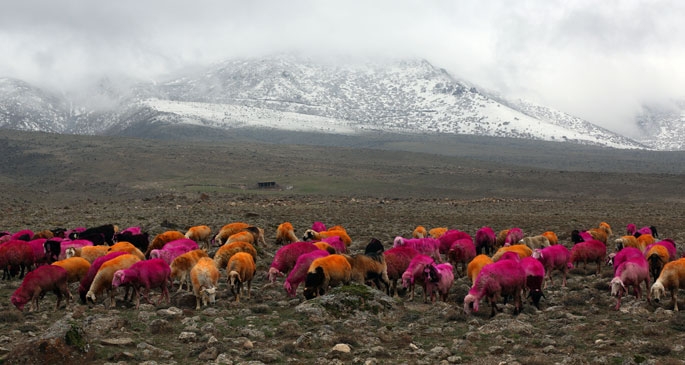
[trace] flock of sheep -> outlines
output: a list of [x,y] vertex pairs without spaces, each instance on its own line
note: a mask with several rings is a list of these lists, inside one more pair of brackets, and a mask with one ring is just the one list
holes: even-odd
[[[496,313],[498,300],[513,298],[515,313],[521,312],[525,296],[537,307],[547,285],[554,285],[553,272],[559,272],[565,287],[568,270],[579,264],[596,264],[598,274],[605,262],[613,265],[615,275],[611,281],[611,294],[617,297],[616,309],[620,308],[621,299],[631,286],[637,298],[641,298],[643,281],[647,300],[658,302],[670,290],[674,311],[678,310],[677,291],[685,286],[685,258],[678,258],[675,241],[668,239],[657,241],[656,227],[645,227],[639,230],[632,224],[627,227],[626,234],[614,240],[617,252],[608,254],[607,245],[613,234],[610,226],[603,221],[598,227],[572,234],[573,245],[570,249],[559,243],[556,234],[550,231],[534,236],[525,236],[521,229],[513,227],[496,233],[489,227],[483,227],[473,236],[457,229],[416,227],[411,238],[396,236],[392,248],[386,250],[380,241],[373,239],[367,244],[363,253],[350,253],[351,238],[342,226],[328,227],[317,221],[299,239],[291,223],[283,222],[276,231],[276,243],[279,247],[268,270],[267,279],[273,283],[284,276],[283,288],[287,295],[296,297],[300,284],[305,284],[302,293],[307,300],[327,293],[329,288],[354,282],[371,285],[391,295],[398,296],[398,282],[409,291],[409,300],[413,300],[415,286],[422,286],[424,302],[440,299],[446,301],[456,275],[467,275],[473,285],[463,300],[465,312],[478,311],[482,299],[488,299],[492,316]],[[9,300],[21,311],[31,301],[30,310],[39,310],[39,298],[51,290],[57,297],[56,309],[64,297],[68,304],[72,297],[68,284],[79,283],[78,293],[82,303],[102,301],[103,293],[108,292],[110,306],[114,303],[118,287],[127,288],[123,299],[134,298],[138,309],[141,295],[150,303],[150,290],[161,290],[157,305],[163,300],[169,301],[169,290],[193,290],[197,309],[214,304],[222,272],[229,289],[237,302],[244,293],[250,299],[251,284],[256,272],[257,246],[266,247],[264,230],[243,222],[225,224],[214,237],[209,226],[193,226],[186,232],[166,231],[151,238],[136,226],[120,231],[113,224],[85,229],[6,232],[0,233],[0,265],[3,269],[3,280],[18,276],[23,280]]]

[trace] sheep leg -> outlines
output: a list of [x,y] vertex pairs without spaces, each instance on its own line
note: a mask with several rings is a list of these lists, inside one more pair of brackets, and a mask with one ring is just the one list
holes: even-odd
[[677,287],[671,290],[671,294],[672,300],[674,304],[674,311],[678,312],[677,294],[678,289]]

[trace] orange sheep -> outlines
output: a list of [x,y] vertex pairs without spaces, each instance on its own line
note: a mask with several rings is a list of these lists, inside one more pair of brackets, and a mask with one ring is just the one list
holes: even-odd
[[167,243],[178,239],[185,238],[185,236],[182,232],[173,230],[175,231],[166,231],[155,236],[144,254],[145,258],[149,258],[150,252],[154,249],[160,249]]
[[670,255],[667,248],[661,245],[652,245],[645,253],[645,258],[647,259],[649,267],[649,271],[651,275],[653,280],[656,280],[659,276],[665,264],[670,261]]
[[199,310],[201,308],[200,303],[206,307],[209,303],[213,304],[215,301],[216,290],[218,286],[218,281],[220,274],[213,261],[209,258],[203,257],[193,266],[190,272],[190,276],[193,287],[193,292],[196,298],[196,309]]
[[67,258],[74,257],[79,257],[83,258],[92,264],[97,258],[106,255],[109,251],[110,247],[102,245],[98,245],[94,246],[72,247],[67,248],[65,252]]
[[[228,237],[224,244],[227,244],[232,242],[241,241],[250,243],[254,245],[257,242],[258,236],[256,236],[251,232],[246,230],[244,231],[238,232]],[[255,227],[250,227],[253,228]]]
[[230,236],[239,232],[245,231],[249,231],[253,234],[254,238],[253,242],[258,243],[256,242],[266,245],[264,234],[264,229],[256,227],[243,222],[234,222],[223,226],[215,237],[214,240],[214,245],[218,245],[225,244],[227,240]]
[[223,245],[218,249],[213,258],[217,268],[222,268],[226,267],[227,263],[233,255],[239,252],[245,252],[250,254],[253,258],[254,262],[258,261],[257,260],[257,252],[253,245],[247,242],[238,241]]
[[606,233],[607,237],[610,237],[613,233],[611,227],[608,223],[604,222],[600,222],[598,228],[602,229]]
[[109,247],[108,253],[115,252],[126,252],[133,255],[137,257],[141,260],[145,260],[145,255],[136,247],[132,243],[124,241],[121,241]]
[[605,230],[601,228],[592,228],[587,231],[593,238],[594,239],[600,241],[606,245],[607,244],[608,236]]
[[643,252],[647,246],[642,243],[638,242],[637,238],[631,235],[627,235],[619,238],[614,241],[616,245],[616,250],[617,252],[626,247],[633,247],[638,249]]
[[209,249],[211,237],[211,228],[206,225],[201,225],[197,226],[193,226],[188,229],[185,234],[185,237],[193,240],[199,244],[201,249],[202,247],[205,251]]
[[345,256],[338,254],[335,254],[315,259],[310,266],[305,281],[304,295],[306,299],[311,299],[315,297],[326,293],[329,287],[333,287],[341,284],[346,285],[351,281],[352,268]]
[[67,283],[80,282],[84,276],[88,273],[91,263],[85,259],[81,257],[73,257],[57,261],[51,264],[64,268],[67,272]]
[[447,232],[448,228],[446,227],[437,227],[429,230],[429,234],[432,238],[436,238],[437,239]]
[[643,246],[643,251],[648,246],[656,242],[655,238],[650,234],[643,234],[637,237],[637,241],[639,245]]
[[198,249],[187,252],[176,257],[172,262],[170,266],[170,279],[178,279],[179,283],[178,293],[182,290],[184,282],[186,285],[188,290],[190,290],[190,272],[195,264],[202,258],[207,258],[209,257],[206,251],[202,249]]
[[427,237],[428,233],[425,227],[423,226],[417,226],[412,233],[412,237],[415,238],[422,238]]
[[666,290],[671,290],[671,296],[674,307],[673,311],[678,311],[677,295],[678,289],[685,289],[685,257],[677,260],[667,263],[663,268],[657,280],[652,286],[650,290],[651,296],[657,304],[664,295]]
[[228,281],[228,285],[235,297],[236,302],[240,302],[240,295],[243,288],[243,284],[246,283],[247,295],[248,299],[250,298],[251,282],[256,272],[256,267],[253,258],[249,253],[243,252],[238,252],[230,258],[227,265]]
[[558,236],[552,231],[546,231],[541,234],[541,235],[546,237],[549,241],[550,245],[557,245],[558,243]]
[[506,238],[509,232],[509,229],[505,229],[500,231],[499,231],[496,237],[495,247],[503,247],[506,240]]
[[493,260],[488,256],[484,254],[480,254],[475,257],[467,266],[467,277],[472,280],[472,284],[475,284],[477,276],[480,272],[483,267],[488,264],[493,263]]
[[107,290],[110,295],[109,307],[116,304],[115,301],[115,292],[112,288],[112,283],[115,271],[126,269],[136,262],[141,261],[137,256],[130,254],[124,254],[103,263],[95,276],[86,295],[87,299],[95,303],[98,297],[102,292],[103,290]]
[[531,256],[533,252],[528,246],[520,244],[516,244],[514,245],[502,247],[496,251],[492,258],[493,262],[497,262],[500,258],[505,252],[513,252],[517,253],[520,259],[522,258]]
[[295,233],[293,225],[289,222],[284,222],[278,226],[276,234],[276,245],[281,245],[295,242],[299,241]]
[[335,249],[329,243],[322,241],[318,241],[320,242],[315,242],[313,243],[318,249],[326,251],[330,254],[333,254],[337,253]]

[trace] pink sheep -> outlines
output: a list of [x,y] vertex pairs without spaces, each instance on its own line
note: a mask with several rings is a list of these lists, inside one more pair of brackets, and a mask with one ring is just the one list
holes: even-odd
[[466,239],[459,239],[454,242],[447,253],[447,260],[453,264],[455,268],[461,262],[461,269],[458,273],[460,277],[466,274],[466,268],[468,264],[476,255],[476,250],[475,246],[472,241],[470,237]]
[[132,226],[118,232],[120,234],[124,234],[137,235],[142,234],[142,232],[141,227],[137,226]]
[[551,246],[534,250],[532,257],[540,261],[544,268],[548,279],[549,279],[549,283],[553,285],[552,272],[555,270],[561,271],[563,275],[562,287],[566,287],[566,279],[568,271],[572,266],[569,262],[570,256],[570,251],[564,245],[553,245]]
[[82,304],[86,304],[86,295],[89,290],[92,283],[98,271],[102,265],[105,262],[122,255],[127,254],[126,252],[113,252],[104,256],[98,257],[91,265],[85,277],[83,277],[80,283],[78,290],[81,301]]
[[626,227],[626,234],[631,236],[635,234],[637,232],[637,228],[635,224],[631,223],[629,223]]
[[160,258],[164,260],[169,266],[174,259],[184,253],[199,249],[199,247],[195,241],[186,238],[182,238],[167,243],[160,249],[155,249],[151,250],[150,254],[150,258]]
[[26,243],[33,249],[34,259],[34,263],[37,265],[46,264],[47,262],[44,245],[47,239],[43,238],[34,239]]
[[32,269],[35,261],[33,249],[26,241],[20,240],[11,240],[0,245],[0,266],[3,270],[3,278],[10,279],[18,273],[20,279],[24,277],[24,273]]
[[453,266],[449,263],[436,264],[431,264],[424,268],[424,281],[426,284],[426,294],[434,304],[436,298],[435,290],[439,293],[440,297],[443,302],[447,302],[448,295],[454,281]]
[[[606,260],[612,263],[614,270],[613,269],[615,275],[617,269],[621,264],[629,259],[633,258],[644,257],[644,253],[640,250],[634,247],[625,247],[613,255],[613,258]],[[611,258],[612,254],[609,255]]]
[[343,253],[347,253],[347,247],[344,242],[342,238],[339,236],[332,236],[321,239],[321,242],[325,242],[335,249],[336,253],[343,254]]
[[479,303],[482,298],[487,298],[491,307],[491,317],[495,315],[497,310],[496,305],[498,298],[502,297],[513,296],[515,309],[513,313],[518,314],[521,309],[521,293],[526,284],[526,276],[524,271],[520,264],[513,260],[501,260],[484,266],[476,279],[476,282],[470,290],[464,299],[464,311],[471,314],[471,309],[476,313],[479,309]]
[[440,254],[447,254],[452,246],[454,242],[459,241],[457,240],[467,239],[473,242],[472,237],[467,233],[456,229],[452,229],[447,231],[442,235],[438,238],[439,242],[439,250]]
[[170,303],[168,288],[170,280],[170,268],[168,263],[161,259],[150,259],[136,262],[128,268],[119,270],[115,272],[112,280],[112,288],[116,288],[122,285],[132,286],[136,297],[136,309],[139,309],[141,286],[146,289],[143,294],[148,303],[151,303],[149,297],[150,289],[155,288],[161,288],[162,294],[158,300],[157,305],[165,298]]
[[91,241],[84,239],[64,239],[60,241],[60,252],[58,258],[60,260],[67,259],[66,252],[67,249],[72,247],[76,249],[88,246],[93,246],[93,243]]
[[67,285],[67,274],[66,270],[58,266],[50,265],[43,265],[27,274],[18,289],[15,290],[10,299],[12,304],[22,311],[26,303],[32,300],[32,305],[29,311],[39,310],[39,299],[47,292],[53,291],[57,296],[57,301],[55,309],[58,309],[63,295],[66,297],[68,306],[71,298]]
[[477,231],[475,237],[475,245],[477,254],[485,253],[489,256],[494,250],[496,242],[496,238],[494,230],[488,226],[484,226]]
[[322,232],[327,230],[325,224],[319,221],[315,221],[312,225],[311,228],[313,231],[318,232]]
[[524,234],[522,230],[518,227],[514,227],[509,230],[506,237],[504,242],[504,246],[508,246],[516,244],[521,240],[524,238]]
[[520,259],[519,263],[523,269],[526,276],[526,287],[528,290],[528,296],[532,301],[536,308],[540,310],[539,304],[540,298],[545,296],[542,290],[543,282],[546,274],[544,266],[540,261],[532,257],[527,257]]
[[404,288],[408,288],[410,292],[410,296],[409,300],[414,300],[414,290],[417,282],[423,287],[424,302],[427,302],[427,295],[424,277],[424,270],[426,266],[435,263],[432,257],[423,254],[419,254],[413,257],[409,265],[402,275],[402,283]]
[[569,263],[574,264],[582,261],[584,265],[584,270],[587,270],[587,262],[595,262],[597,266],[596,274],[599,275],[601,271],[601,266],[605,259],[606,255],[606,246],[603,242],[592,239],[577,244],[573,246],[569,259]]
[[440,247],[440,240],[430,237],[423,238],[417,239],[410,239],[397,236],[394,240],[393,247],[407,246],[413,248],[421,254],[425,255],[430,256],[437,262],[442,262],[442,260],[439,249]]
[[617,296],[617,302],[615,307],[616,311],[620,308],[622,295],[627,292],[627,287],[633,285],[635,295],[638,300],[641,296],[640,284],[644,281],[647,294],[647,300],[650,301],[649,284],[649,269],[647,261],[643,256],[638,258],[632,258],[625,261],[617,268],[614,278],[610,281],[611,291],[611,295]]
[[300,255],[297,259],[293,269],[289,273],[283,285],[285,290],[290,296],[295,297],[298,286],[305,280],[309,268],[314,259],[330,255],[327,251],[321,250],[316,250]]
[[412,259],[419,254],[416,250],[410,247],[402,246],[389,249],[383,252],[385,258],[387,269],[388,278],[390,283],[390,287],[388,291],[388,295],[397,296],[397,280],[401,279],[403,274],[408,267]]
[[283,276],[291,270],[295,265],[297,258],[303,254],[311,252],[318,249],[315,245],[310,242],[306,242],[300,241],[301,242],[296,242],[285,245],[278,249],[268,271],[268,278],[273,284],[278,276]]
[[26,229],[18,231],[11,235],[10,239],[12,240],[16,240],[29,241],[34,236],[34,232],[29,229]]
[[646,253],[652,245],[660,245],[664,247],[668,250],[669,256],[670,261],[678,259],[676,244],[674,240],[670,238],[665,239],[657,242],[653,244],[648,246],[644,249]]

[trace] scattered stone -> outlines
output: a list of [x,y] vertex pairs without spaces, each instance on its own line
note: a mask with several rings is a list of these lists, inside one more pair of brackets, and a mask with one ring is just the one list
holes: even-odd
[[168,307],[170,308],[162,309],[158,310],[157,313],[158,316],[169,318],[180,318],[183,314],[183,310],[180,309],[175,307]]
[[248,340],[245,340],[242,345],[243,348],[249,350],[253,349],[254,345],[252,341]]
[[101,340],[100,343],[104,345],[113,346],[125,346],[132,345],[134,342],[132,338],[125,337],[123,338],[106,338]]
[[214,360],[217,358],[218,354],[218,349],[215,347],[210,347],[198,355],[198,358],[205,361],[210,360]]
[[178,338],[179,341],[186,342],[193,342],[196,340],[197,336],[198,335],[194,332],[190,332],[184,331],[185,332],[181,332]]

